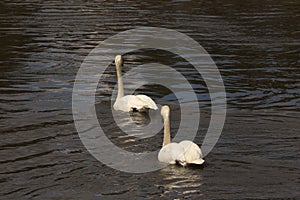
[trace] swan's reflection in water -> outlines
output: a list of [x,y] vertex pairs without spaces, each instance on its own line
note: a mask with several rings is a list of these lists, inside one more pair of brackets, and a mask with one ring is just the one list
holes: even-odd
[[192,196],[202,196],[201,186],[203,185],[203,172],[202,167],[181,167],[174,165],[170,165],[165,168],[159,171],[160,176],[163,177],[163,184],[159,184],[156,186],[164,188],[164,192],[161,196],[169,196],[169,195],[173,196],[173,194],[177,196],[181,196],[185,198],[187,198],[191,195]]
[[118,127],[126,134],[130,136],[141,138],[147,138],[155,136],[155,135],[161,131],[163,126],[162,119],[160,115],[160,112],[156,111],[150,110],[147,112],[131,112],[129,113],[116,111],[112,110],[113,115],[113,119]]
[[131,112],[129,113],[132,120],[138,127],[144,127],[148,125],[151,121],[149,114],[149,111],[145,112]]

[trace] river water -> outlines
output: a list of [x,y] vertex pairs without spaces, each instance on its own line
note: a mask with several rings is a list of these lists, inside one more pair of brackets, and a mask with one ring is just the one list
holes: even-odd
[[[1,199],[156,199],[160,197],[167,199],[230,199],[253,198],[265,199],[274,198],[300,198],[300,127],[299,123],[300,99],[300,79],[299,0],[241,1],[234,0],[214,1],[101,1],[85,0],[71,1],[5,0],[0,2],[0,39],[1,43],[0,54],[0,177]],[[205,157],[206,163],[202,168],[182,168],[173,165],[154,172],[136,174],[126,173],[110,168],[97,160],[88,152],[82,143],[75,127],[72,112],[72,91],[77,71],[85,58],[100,42],[120,32],[142,26],[149,26],[173,29],[189,36],[201,44],[212,57],[220,71],[225,85],[227,97],[227,116],[222,134],[215,148]],[[180,70],[192,84],[198,98],[201,112],[201,122],[195,142],[200,145],[207,130],[210,117],[210,98],[203,79],[193,73],[189,73],[190,65],[165,52],[151,49],[125,54],[124,70],[149,62],[163,61]],[[111,93],[116,83],[115,70],[107,71],[108,78],[99,83],[99,89],[96,99],[96,110],[99,121],[105,128],[106,134],[117,145],[125,149],[140,152],[157,150],[161,147],[162,134],[143,141],[125,135],[114,126],[109,110]],[[147,85],[138,90],[150,96],[159,104],[170,104],[172,113],[172,134],[176,134],[181,119],[178,101],[166,87]],[[133,79],[139,80],[138,74]]]

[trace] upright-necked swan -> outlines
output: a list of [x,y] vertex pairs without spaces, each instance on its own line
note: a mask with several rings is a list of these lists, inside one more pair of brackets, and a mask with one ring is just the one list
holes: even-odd
[[163,146],[158,155],[158,160],[165,163],[172,164],[178,163],[182,166],[186,166],[188,164],[198,164],[200,165],[204,163],[204,161],[202,158],[202,154],[201,150],[198,145],[194,143],[191,141],[185,140],[179,143],[171,143],[170,126],[170,110],[168,106],[163,106],[161,110],[161,114],[163,118],[164,122],[164,133]]
[[158,108],[153,100],[149,97],[145,95],[128,95],[124,96],[123,85],[122,75],[121,68],[123,64],[123,60],[121,55],[117,55],[115,58],[115,62],[117,74],[118,84],[118,92],[116,100],[113,106],[115,110],[120,110],[126,112],[130,112],[135,111],[142,112],[151,109],[157,110]]

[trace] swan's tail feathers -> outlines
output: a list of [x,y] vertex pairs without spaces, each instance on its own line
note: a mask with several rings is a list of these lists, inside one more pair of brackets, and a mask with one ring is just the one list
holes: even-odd
[[192,161],[191,164],[193,164],[202,165],[205,161],[203,159],[199,158],[199,159]]
[[144,106],[145,107],[151,109],[157,110],[158,108],[155,102],[149,97],[145,95],[136,95],[136,96],[139,100],[143,102]]

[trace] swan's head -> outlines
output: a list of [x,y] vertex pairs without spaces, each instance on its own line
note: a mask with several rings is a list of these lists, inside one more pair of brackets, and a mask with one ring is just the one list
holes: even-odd
[[123,64],[123,59],[121,55],[117,55],[115,58],[115,62],[116,66],[122,66]]
[[163,118],[168,117],[170,114],[170,110],[169,106],[165,105],[163,106],[162,106],[161,110],[161,114]]

